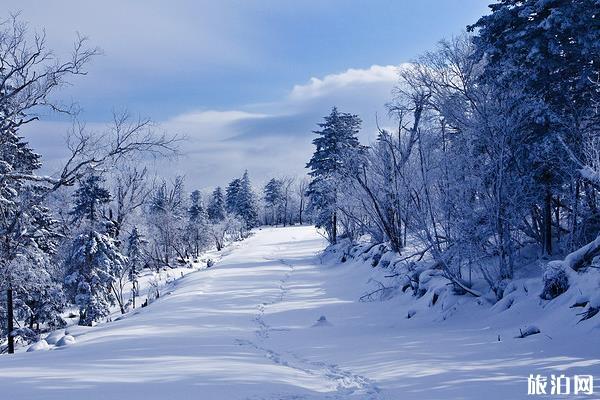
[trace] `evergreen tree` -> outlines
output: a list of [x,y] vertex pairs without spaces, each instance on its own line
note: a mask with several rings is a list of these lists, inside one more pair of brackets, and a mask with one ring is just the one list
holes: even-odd
[[235,213],[244,221],[247,230],[258,226],[258,206],[250,181],[247,169],[240,181],[240,188],[238,196],[237,212]]
[[337,242],[337,213],[338,209],[337,202],[342,182],[350,171],[355,153],[359,148],[359,142],[357,136],[361,123],[360,118],[356,115],[345,113],[340,113],[335,106],[329,115],[324,118],[324,122],[318,124],[321,129],[313,132],[319,136],[312,141],[316,149],[307,166],[310,170],[309,174],[312,178],[308,188],[308,194],[310,198],[309,207],[316,217],[316,225],[325,229],[332,244]]
[[234,178],[228,185],[226,189],[225,206],[227,212],[231,214],[238,215],[240,203],[242,181],[238,178]]
[[226,209],[228,213],[238,216],[244,223],[246,229],[250,229],[258,225],[258,206],[250,182],[248,171],[245,171],[242,178],[237,178],[231,181],[226,189]]
[[536,203],[541,204],[542,216],[541,242],[546,253],[552,255],[552,207],[560,195],[573,167],[573,160],[564,153],[570,153],[582,160],[584,138],[595,133],[598,120],[597,107],[600,97],[597,87],[600,59],[600,33],[598,23],[598,2],[593,0],[568,1],[560,0],[502,0],[490,5],[492,13],[483,17],[468,29],[477,30],[474,40],[477,60],[484,60],[481,81],[504,94],[510,93],[510,99],[513,108],[528,112],[527,124],[520,129],[514,140],[521,143],[522,153],[519,157],[526,161],[523,170],[533,171],[538,193]]
[[192,192],[190,198],[190,206],[188,212],[189,219],[186,229],[190,250],[196,259],[208,241],[208,236],[209,236],[207,224],[208,216],[203,206],[200,191],[197,190]]
[[79,235],[74,241],[71,253],[66,261],[66,272],[65,285],[74,303],[78,306],[80,315],[79,324],[90,326],[96,321],[110,314],[110,305],[115,304],[115,277],[116,271],[127,268],[127,257],[122,255],[115,240],[109,236],[92,230],[88,233]]
[[225,202],[222,191],[221,187],[217,187],[213,192],[208,206],[207,212],[209,220],[213,223],[221,221],[225,218]]
[[188,208],[188,212],[189,220],[196,222],[201,221],[206,218],[206,213],[203,206],[201,194],[199,190],[196,190],[191,193],[190,198],[190,207]]
[[283,186],[283,181],[273,178],[264,186],[264,199],[266,208],[265,212],[266,216],[270,214],[270,223],[275,224],[279,223],[280,219],[281,207],[283,203],[284,199]]
[[84,219],[88,220],[92,224],[100,219],[102,206],[109,203],[111,199],[109,191],[101,186],[104,182],[103,178],[97,174],[91,173],[88,176],[81,180],[79,187],[74,194],[74,208],[70,213],[74,218],[77,221]]
[[127,258],[119,251],[119,243],[106,233],[107,228],[111,230],[112,224],[108,222],[102,233],[95,230],[101,226],[97,222],[99,214],[99,206],[107,203],[110,199],[109,192],[100,185],[102,181],[98,176],[91,174],[80,182],[80,186],[75,193],[74,207],[71,213],[77,221],[88,220],[90,224],[88,232],[78,235],[74,241],[69,255],[66,261],[66,272],[65,285],[72,300],[79,307],[80,315],[79,324],[91,326],[93,322],[101,319],[109,314],[109,306],[119,299],[120,311],[124,312],[123,300],[118,297],[120,292],[115,285],[118,276],[122,276],[127,267]]
[[[0,234],[2,238],[0,246],[0,286],[6,294],[6,325],[2,326],[0,332],[8,335],[8,353],[14,352],[14,337],[10,335],[14,327],[15,313],[23,315],[22,308],[35,297],[39,297],[43,291],[43,287],[52,284],[52,279],[47,270],[49,256],[54,253],[57,239],[57,225],[48,208],[42,205],[44,192],[40,186],[19,177],[30,175],[41,167],[40,156],[34,152],[17,132],[23,116],[13,111],[11,102],[0,100],[0,177]],[[5,90],[11,90],[5,85],[0,88],[0,99],[4,99]],[[59,310],[50,318],[58,317]],[[4,77],[0,69],[0,80]]]

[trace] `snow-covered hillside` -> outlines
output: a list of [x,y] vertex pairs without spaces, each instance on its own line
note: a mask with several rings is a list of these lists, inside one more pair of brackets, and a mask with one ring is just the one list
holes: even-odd
[[[544,314],[530,305],[507,316],[489,311],[489,307],[470,302],[445,321],[439,314],[406,316],[413,304],[403,295],[384,302],[358,302],[359,297],[369,288],[367,280],[382,271],[356,263],[332,265],[322,264],[319,255],[326,244],[313,227],[290,227],[257,230],[255,235],[235,247],[213,268],[192,273],[176,281],[171,291],[146,308],[137,310],[121,320],[93,327],[71,329],[76,342],[49,351],[25,352],[0,358],[0,398],[31,399],[379,399],[514,399],[527,397],[527,375],[532,374],[589,374],[600,376],[600,340],[595,327],[572,329],[571,323],[558,313]],[[527,318],[543,325],[542,333],[522,339],[513,338]]]

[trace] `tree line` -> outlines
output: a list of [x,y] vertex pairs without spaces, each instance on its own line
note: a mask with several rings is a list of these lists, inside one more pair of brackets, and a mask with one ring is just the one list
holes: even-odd
[[[491,5],[491,13],[479,19],[463,34],[442,42],[401,69],[387,109],[394,127],[380,127],[376,141],[368,145],[359,144],[360,117],[333,109],[315,132],[315,151],[307,166],[311,179],[308,189],[310,210],[332,244],[345,237],[353,243],[366,234],[374,243],[387,242],[394,252],[405,252],[408,241],[419,249],[410,260],[430,258],[458,292],[480,296],[471,281],[472,272],[480,275],[498,299],[523,265],[519,263],[519,251],[533,247],[543,259],[565,256],[595,239],[599,233],[600,147],[599,131],[600,79],[600,39],[598,3],[594,1],[501,0]],[[567,289],[566,274],[547,273],[543,298],[552,298]],[[599,245],[588,248],[581,268],[587,267],[600,251]]]
[[[34,340],[39,333],[65,325],[65,313],[76,309],[78,324],[91,325],[106,318],[116,306],[123,313],[139,305],[140,288],[138,280],[144,270],[157,271],[197,261],[202,252],[214,248],[221,250],[227,243],[246,237],[249,231],[263,222],[288,224],[296,221],[296,204],[292,197],[291,180],[269,196],[269,215],[277,220],[264,220],[260,197],[253,188],[247,171],[229,183],[224,191],[219,187],[206,196],[199,189],[186,193],[184,177],[165,179],[155,175],[144,165],[156,158],[176,157],[181,137],[162,132],[148,119],[135,118],[126,112],[115,113],[113,121],[100,131],[92,131],[79,121],[77,108],[70,104],[64,105],[54,99],[55,92],[77,76],[86,74],[86,66],[100,51],[90,45],[85,37],[77,37],[70,58],[61,61],[47,48],[45,36],[30,32],[17,15],[0,24],[0,288],[3,294],[0,308],[0,351],[13,353],[17,341],[28,342]],[[58,111],[73,118],[74,124],[68,134],[66,146],[68,154],[60,170],[52,175],[41,174],[42,159],[19,133],[23,127],[36,121],[43,110]]]

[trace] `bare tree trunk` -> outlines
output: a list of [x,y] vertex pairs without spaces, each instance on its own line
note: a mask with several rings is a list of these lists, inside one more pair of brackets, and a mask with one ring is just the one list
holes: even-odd
[[137,286],[135,281],[133,281],[132,284],[132,308],[135,309],[136,307],[136,301],[137,289],[138,291]]
[[572,214],[571,229],[569,240],[569,251],[573,251],[575,247],[575,242],[578,226],[577,217],[578,219],[579,195],[580,189],[579,182],[578,178],[575,183],[574,200],[573,198]]
[[544,200],[544,208],[543,223],[544,227],[543,236],[544,241],[543,245],[544,251],[546,255],[552,255],[552,194],[549,188],[546,188],[546,194]]
[[8,342],[8,353],[13,355],[14,351],[14,336],[12,335],[14,328],[14,319],[13,296],[13,290],[9,287],[6,292],[7,306],[7,320]]
[[555,216],[556,224],[557,229],[556,227],[557,242],[560,248],[561,236],[560,213],[560,196],[557,195],[556,200]]
[[337,242],[337,211],[334,211],[332,219],[332,244],[336,244]]

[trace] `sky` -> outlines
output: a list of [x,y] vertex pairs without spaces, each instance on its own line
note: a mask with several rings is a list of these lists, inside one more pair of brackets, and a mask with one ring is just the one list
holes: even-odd
[[[488,0],[459,0],[285,1],[281,0],[221,1],[65,1],[0,0],[1,9],[6,13],[20,12],[21,19],[29,23],[31,30],[45,31],[49,46],[59,58],[67,56],[77,33],[87,36],[91,44],[103,50],[88,66],[88,75],[74,79],[54,95],[61,102],[76,102],[82,111],[79,118],[92,126],[101,126],[109,121],[113,111],[127,109],[132,115],[151,118],[161,130],[186,136],[179,159],[158,165],[164,175],[185,175],[189,188],[206,188],[224,184],[247,169],[256,182],[263,182],[272,176],[301,175],[313,149],[311,142],[318,123],[335,105],[342,111],[358,114],[364,120],[360,139],[366,144],[376,136],[375,118],[385,125],[385,104],[391,100],[398,68],[436,45],[439,40],[458,34],[487,11]],[[65,155],[64,136],[71,123],[59,115],[45,111],[38,122],[28,125],[22,133],[45,159],[47,169],[57,168]]]

